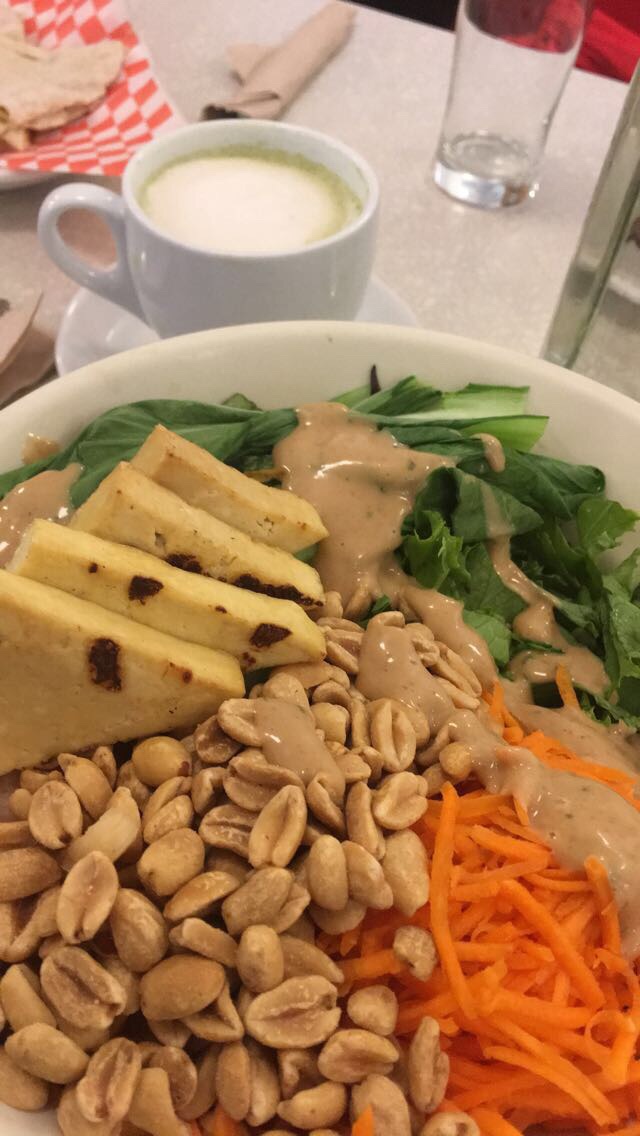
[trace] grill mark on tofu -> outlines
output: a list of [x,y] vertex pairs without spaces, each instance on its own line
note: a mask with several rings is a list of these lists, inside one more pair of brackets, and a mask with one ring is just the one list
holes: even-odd
[[261,623],[256,628],[251,637],[250,641],[253,646],[257,648],[264,648],[279,642],[291,635],[291,629],[270,623]]
[[88,654],[88,663],[90,678],[93,683],[100,686],[109,691],[116,692],[121,689],[122,684],[119,666],[119,658],[120,648],[116,642],[108,638],[97,638],[91,644]]
[[290,600],[306,607],[313,607],[317,605],[318,601],[301,593],[294,585],[278,585],[265,583],[252,574],[246,573],[231,581],[235,586],[277,598]]
[[182,570],[198,574],[202,574],[203,570],[201,565],[197,558],[190,554],[182,553],[172,553],[166,557],[167,563]]
[[95,562],[91,562],[88,566],[88,571],[91,575],[98,572],[98,564]]
[[146,599],[155,595],[163,589],[163,584],[156,579],[139,575],[135,575],[131,578],[128,590],[128,598],[132,601],[138,601],[144,606]]

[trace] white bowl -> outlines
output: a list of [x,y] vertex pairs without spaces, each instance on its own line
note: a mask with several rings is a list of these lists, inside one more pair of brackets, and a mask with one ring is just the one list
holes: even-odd
[[[384,386],[413,373],[441,388],[452,389],[471,381],[531,386],[530,411],[551,415],[543,446],[544,451],[567,460],[597,464],[607,473],[609,495],[631,505],[640,503],[640,404],[604,386],[543,361],[465,339],[412,328],[343,323],[278,323],[230,328],[162,341],[110,358],[48,384],[0,412],[0,470],[18,466],[23,441],[29,430],[65,443],[96,415],[116,405],[148,398],[182,398],[216,402],[239,390],[266,407],[292,406],[329,397],[366,381],[371,365],[375,363]],[[31,1115],[0,1107],[0,1132],[5,1136],[51,1136],[58,1131],[51,1114]]]

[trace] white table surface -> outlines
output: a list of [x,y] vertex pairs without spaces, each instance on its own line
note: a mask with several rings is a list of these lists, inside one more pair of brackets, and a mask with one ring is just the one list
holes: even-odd
[[[375,272],[409,302],[422,326],[467,335],[538,355],[626,92],[623,84],[575,71],[570,78],[549,137],[540,190],[534,201],[492,213],[457,204],[434,187],[430,172],[444,108],[453,43],[450,33],[367,9],[359,9],[350,41],[289,109],[286,119],[331,133],[358,149],[374,166],[382,183],[383,207]],[[197,119],[204,104],[234,87],[223,56],[227,44],[249,40],[268,43],[279,39],[322,3],[316,0],[126,0],[131,19],[151,53],[160,82],[187,119]],[[53,332],[76,286],[60,274],[38,246],[35,229],[38,207],[50,186],[35,186],[0,194],[0,296],[42,287],[44,322]]]

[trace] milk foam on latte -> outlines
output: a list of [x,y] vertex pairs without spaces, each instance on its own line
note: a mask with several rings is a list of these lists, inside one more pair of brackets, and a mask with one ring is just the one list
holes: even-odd
[[195,154],[171,163],[154,174],[143,187],[139,197],[140,205],[155,225],[173,239],[211,251],[240,254],[289,252],[325,239],[346,227],[359,216],[362,204],[354,192],[335,172],[302,156],[281,150],[244,146],[232,146]]

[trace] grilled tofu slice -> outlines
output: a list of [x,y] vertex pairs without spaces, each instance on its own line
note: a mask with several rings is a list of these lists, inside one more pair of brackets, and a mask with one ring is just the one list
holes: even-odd
[[225,464],[200,447],[158,424],[131,462],[134,467],[190,504],[268,545],[295,552],[315,544],[327,536],[327,530],[313,506],[292,492],[264,485]]
[[224,699],[243,695],[244,681],[236,658],[163,634],[46,585],[0,570],[0,774],[37,764],[64,751],[73,752],[87,746],[136,738],[167,731],[188,730],[213,713]]
[[243,588],[299,603],[305,607],[315,607],[322,598],[322,585],[317,572],[287,552],[258,542],[207,513],[184,502],[180,497],[156,483],[124,461],[118,465],[73,516],[70,527],[140,549],[188,571],[204,574]]
[[45,520],[34,520],[8,567],[10,571],[70,593],[160,631],[209,648],[217,648],[237,657],[243,670],[323,658],[325,643],[322,631],[297,604],[255,593],[206,577],[182,571],[163,562],[150,554]]

